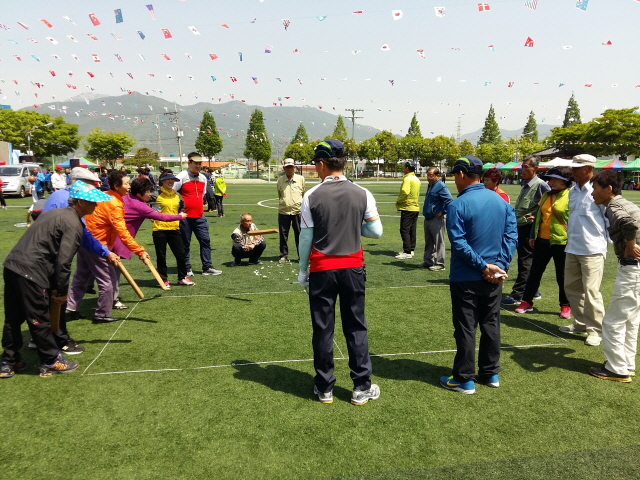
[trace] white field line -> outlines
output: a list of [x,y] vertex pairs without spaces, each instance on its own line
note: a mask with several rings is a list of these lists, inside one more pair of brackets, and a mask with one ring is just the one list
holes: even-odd
[[513,316],[515,316],[529,324],[563,341],[563,342],[567,342],[568,340],[563,338],[556,334],[528,320],[522,315],[516,314],[516,313],[501,307],[501,310],[508,313]]
[[[232,367],[236,368],[244,366],[302,362],[312,362],[314,359],[292,359],[290,360],[275,360],[258,362],[236,363],[198,367],[192,367],[177,369],[151,369],[127,371],[121,371],[105,372],[89,374],[86,376],[109,375],[139,373],[150,373],[193,370]],[[372,354],[371,357],[401,356],[420,355],[444,353],[455,353],[457,350],[437,350],[435,351],[411,352],[399,353],[377,354]],[[529,345],[507,346],[501,347],[501,350],[512,349],[518,349],[543,347],[552,346],[560,346],[565,344],[549,343],[551,344],[535,344]],[[338,357],[333,360],[348,360],[344,357]]]
[[344,355],[342,351],[339,346],[335,340],[335,337],[333,341],[333,342],[338,349],[339,353],[340,351],[340,357],[341,355],[340,359],[344,358]]
[[272,199],[268,199],[257,202],[257,205],[265,208],[278,209],[278,206],[272,206],[264,205],[263,202],[267,202],[271,201],[278,200],[278,198],[274,198]]

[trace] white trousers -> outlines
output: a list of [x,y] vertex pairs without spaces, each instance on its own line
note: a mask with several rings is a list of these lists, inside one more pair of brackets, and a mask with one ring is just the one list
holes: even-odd
[[638,329],[640,321],[640,266],[629,266],[619,265],[617,271],[611,302],[604,316],[602,326],[602,335],[603,339],[602,346],[606,361],[606,368],[610,371],[620,375],[628,375],[629,370],[635,370],[635,361],[637,346]]

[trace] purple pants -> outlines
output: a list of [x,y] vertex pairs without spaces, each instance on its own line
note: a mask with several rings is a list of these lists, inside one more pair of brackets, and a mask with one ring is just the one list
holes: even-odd
[[117,280],[115,267],[107,262],[105,257],[101,257],[89,252],[85,249],[81,247],[78,251],[77,258],[77,267],[68,297],[67,309],[76,311],[83,298],[90,283],[94,277],[98,286],[99,294],[95,316],[106,317],[111,317],[114,299],[114,290],[117,284]]

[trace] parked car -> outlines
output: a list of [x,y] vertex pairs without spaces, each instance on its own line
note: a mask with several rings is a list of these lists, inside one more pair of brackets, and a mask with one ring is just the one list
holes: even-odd
[[3,195],[19,195],[20,197],[24,197],[29,193],[31,186],[28,181],[28,178],[35,167],[42,169],[42,164],[36,163],[20,163],[22,164],[0,166],[0,177],[4,181],[3,190]]

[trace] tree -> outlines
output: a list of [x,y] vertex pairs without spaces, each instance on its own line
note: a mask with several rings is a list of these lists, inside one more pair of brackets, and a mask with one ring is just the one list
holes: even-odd
[[499,144],[483,144],[476,147],[475,155],[485,163],[507,163],[514,160],[515,149],[514,145],[505,144],[504,142]]
[[286,148],[284,152],[284,158],[293,158],[296,162],[304,164],[308,164],[313,157],[314,153],[313,148],[307,143],[300,142],[296,141],[292,141]]
[[477,145],[480,145],[488,143],[493,144],[497,144],[502,143],[501,133],[497,122],[495,119],[495,112],[492,104],[485,120],[485,122],[480,138],[477,143]]
[[206,157],[210,160],[222,150],[223,144],[218,132],[215,120],[211,114],[210,110],[206,110],[203,115],[201,122],[200,121],[199,133],[196,139],[195,144],[196,150],[202,155]]
[[452,166],[460,156],[460,149],[454,140],[443,135],[439,135],[427,140],[427,147],[425,157],[426,166],[437,166],[442,168],[443,163],[448,166]]
[[407,132],[407,137],[422,137],[422,136],[419,124],[416,117],[416,113],[415,112],[412,118],[410,126]]
[[475,149],[473,145],[470,141],[465,139],[461,142],[460,142],[458,146],[460,151],[460,156],[465,156],[474,155]]
[[368,162],[376,161],[377,174],[379,175],[380,168],[379,167],[379,161],[381,154],[381,150],[379,144],[374,137],[371,137],[358,144],[357,151],[357,155],[359,159],[364,160]]
[[640,114],[636,113],[637,107],[622,109],[608,109],[603,112],[601,117],[596,118],[589,122],[580,140],[586,142],[585,149],[594,156],[619,155],[623,161],[629,155],[640,155],[640,147],[638,143],[640,136]]
[[408,135],[397,141],[399,156],[402,159],[410,159],[416,162],[419,162],[423,160],[425,156],[425,152],[428,147],[426,140],[420,136]]
[[115,169],[117,160],[124,157],[131,149],[135,145],[136,141],[130,137],[127,132],[103,132],[99,127],[91,131],[89,135],[85,138],[84,146],[87,151],[87,157],[95,162],[105,162],[107,167],[111,169]]
[[296,143],[303,143],[308,144],[309,142],[309,138],[306,129],[303,124],[299,124],[299,125],[293,138],[292,143],[298,142]]
[[586,153],[585,146],[582,139],[588,127],[588,124],[578,123],[566,128],[560,127],[553,128],[550,135],[546,137],[544,143],[549,146],[553,146],[567,155],[571,155],[571,156],[583,153]]
[[271,145],[269,141],[264,123],[263,114],[260,110],[255,109],[251,116],[246,139],[244,154],[246,158],[257,160],[257,170],[259,175],[259,164],[262,162],[265,167],[269,163],[271,156]]
[[127,158],[122,161],[122,164],[126,166],[132,166],[139,167],[147,165],[152,166],[158,166],[160,159],[158,153],[153,151],[148,148],[144,147],[137,150],[134,156]]
[[343,115],[339,115],[333,132],[331,136],[325,137],[325,140],[330,139],[335,139],[339,140],[344,143],[349,138],[347,130],[344,124],[344,120],[342,116]]
[[572,93],[567,106],[563,123],[562,128],[567,128],[572,126],[576,124],[582,124],[581,120],[579,107],[577,102],[575,99],[574,93]]
[[27,151],[28,147],[27,136],[30,136],[31,149],[35,157],[54,156],[64,156],[78,148],[80,140],[78,136],[78,125],[66,123],[62,117],[53,117],[48,114],[44,114],[33,111],[0,110],[0,139],[13,144],[16,149]]
[[373,137],[379,145],[380,149],[380,156],[384,161],[385,171],[397,171],[398,153],[397,139],[391,132],[384,130],[379,132]]
[[522,135],[523,138],[526,138],[533,142],[538,142],[538,137],[537,124],[535,120],[535,116],[532,110],[529,115],[528,120],[523,130]]

